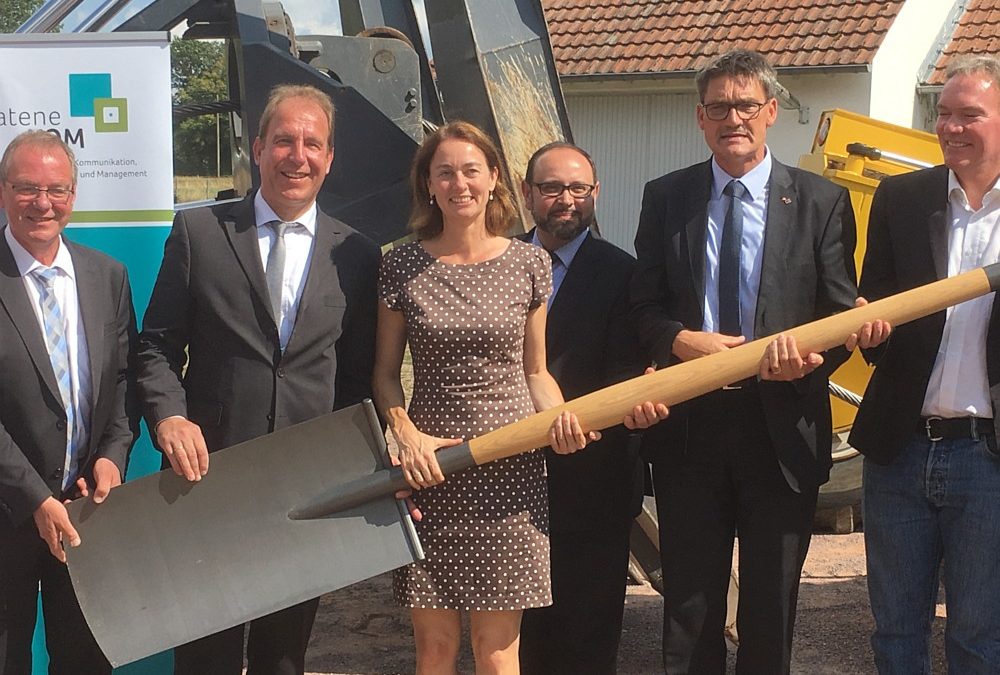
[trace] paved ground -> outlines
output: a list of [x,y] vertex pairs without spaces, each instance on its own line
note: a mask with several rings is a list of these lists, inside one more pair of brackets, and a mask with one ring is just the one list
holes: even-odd
[[[874,673],[868,639],[872,626],[865,583],[862,534],[818,535],[814,537],[801,588],[793,667],[793,673],[804,675],[846,675]],[[323,597],[309,653],[308,670],[318,675],[384,675],[413,672],[412,638],[406,613],[392,604],[389,575],[385,575]],[[628,593],[619,669],[620,675],[650,675],[658,671],[658,637],[662,608],[660,597],[647,586],[631,586]],[[944,620],[937,620],[934,629],[934,659],[936,673],[944,673],[942,639]],[[460,673],[473,673],[471,654],[465,653],[460,664]]]

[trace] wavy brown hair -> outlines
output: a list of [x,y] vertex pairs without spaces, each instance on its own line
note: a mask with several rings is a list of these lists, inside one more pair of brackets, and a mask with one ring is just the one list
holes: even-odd
[[431,162],[440,144],[445,140],[454,139],[470,143],[484,153],[488,169],[497,171],[498,177],[492,200],[487,202],[485,217],[487,232],[500,237],[510,231],[517,219],[518,212],[509,185],[508,174],[495,144],[482,130],[469,122],[455,121],[441,127],[428,136],[417,151],[412,164],[410,178],[413,199],[409,226],[419,239],[431,239],[443,231],[442,213],[437,204],[431,204],[428,186]]

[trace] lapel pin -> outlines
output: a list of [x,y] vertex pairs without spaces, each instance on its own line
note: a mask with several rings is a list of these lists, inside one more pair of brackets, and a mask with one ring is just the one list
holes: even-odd
[[791,204],[792,200],[790,197],[786,196],[782,196],[781,199],[782,203],[787,204],[785,205]]

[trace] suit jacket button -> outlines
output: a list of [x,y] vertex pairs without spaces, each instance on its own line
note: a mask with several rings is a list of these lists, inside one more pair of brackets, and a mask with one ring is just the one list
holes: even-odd
[[63,474],[63,468],[59,468],[54,471],[53,470],[52,477],[53,479],[57,479],[61,478]]
[[65,431],[67,426],[65,420],[58,420],[56,424],[57,429],[60,431]]
[[285,374],[283,368],[279,367],[276,372],[278,378],[284,378]]
[[267,421],[272,422],[274,419],[274,415],[272,414],[268,414],[266,417]]

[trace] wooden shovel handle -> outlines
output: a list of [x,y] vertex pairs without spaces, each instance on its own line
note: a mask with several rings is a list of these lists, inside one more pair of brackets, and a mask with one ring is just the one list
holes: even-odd
[[[618,424],[639,402],[652,401],[674,405],[756,374],[760,360],[767,346],[777,336],[768,336],[726,351],[700,358],[628,380],[539,413],[471,440],[468,444],[475,463],[482,464],[548,445],[548,432],[553,420],[564,410],[575,412],[584,430],[604,429]],[[820,352],[842,344],[865,323],[881,319],[897,326],[996,290],[1000,285],[1000,262],[888,297],[784,332],[795,337],[800,353]]]

